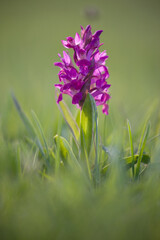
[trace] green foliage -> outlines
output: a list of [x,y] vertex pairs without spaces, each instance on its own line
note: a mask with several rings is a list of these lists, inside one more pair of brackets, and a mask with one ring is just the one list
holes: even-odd
[[[157,190],[160,182],[159,177],[160,163],[158,158],[154,159],[154,155],[151,155],[150,146],[154,149],[154,138],[157,142],[157,152],[156,156],[159,156],[159,139],[156,131],[156,139],[152,130],[152,137],[147,142],[150,126],[146,120],[141,135],[139,144],[137,145],[140,133],[132,129],[129,120],[126,125],[128,130],[129,140],[127,135],[122,136],[118,128],[110,130],[110,136],[107,140],[107,145],[100,144],[101,137],[98,131],[98,114],[92,98],[88,93],[88,95],[80,116],[79,112],[75,121],[73,117],[69,117],[69,111],[65,109],[70,133],[63,136],[63,128],[67,131],[66,126],[60,123],[58,133],[62,135],[56,135],[49,141],[36,114],[32,110],[33,125],[21,108],[15,97],[13,99],[17,110],[28,134],[28,138],[20,137],[17,143],[13,142],[8,143],[3,137],[2,131],[0,134],[0,142],[1,146],[0,159],[0,177],[1,181],[0,190],[0,212],[1,216],[0,229],[2,238],[25,239],[32,238],[47,239],[68,239],[95,239],[100,238],[119,239],[128,239],[129,234],[131,239],[135,239],[135,226],[138,218],[141,222],[141,226],[136,228],[136,232],[140,238],[151,236],[154,240],[159,234],[158,227],[160,212],[156,204],[159,200],[160,194]],[[72,123],[80,129],[76,144]],[[146,214],[153,217],[154,225],[150,226],[150,221],[146,221]],[[77,150],[81,150],[80,146],[83,147],[84,154],[82,159],[82,154],[77,154]],[[111,127],[110,123],[106,120],[107,128]],[[118,141],[123,138],[125,140],[123,144]],[[26,227],[31,230],[26,234]],[[133,179],[133,164],[135,174]],[[87,129],[92,127],[92,132]],[[140,181],[133,181],[138,178]],[[130,146],[128,150],[125,149]]]
[[[135,164],[136,164],[139,158],[139,155],[138,154],[134,154],[134,162],[133,160],[133,156],[126,157],[124,158],[127,168],[132,168],[133,166],[133,162],[135,166]],[[150,156],[146,154],[143,154],[142,157],[141,162],[145,164],[149,164],[150,162]]]
[[12,96],[15,106],[20,117],[26,128],[28,132],[28,133],[32,139],[32,140],[36,142],[36,144],[38,147],[42,155],[45,156],[45,154],[43,148],[39,139],[33,126],[28,118],[22,110],[17,100],[13,94],[12,95]]
[[81,144],[81,151],[86,151],[88,156],[89,156],[93,140],[94,122],[94,109],[91,100],[91,95],[89,94],[87,94],[82,110],[80,118],[80,132],[81,140],[80,138]]
[[76,142],[77,143],[78,143],[80,131],[78,126],[71,113],[68,107],[65,103],[64,101],[61,101],[58,106],[59,106],[60,111],[61,111],[66,122],[70,128],[71,131]]
[[56,147],[59,143],[59,149],[62,159],[64,163],[68,162],[71,167],[73,166],[80,167],[80,166],[76,157],[73,152],[72,148],[66,139],[63,137],[56,135],[54,138],[56,145]]
[[43,143],[45,147],[45,151],[47,154],[48,157],[49,155],[49,151],[46,139],[44,133],[43,129],[42,128],[41,124],[37,116],[34,111],[32,111],[32,115],[35,123],[37,127],[37,129],[41,138],[43,141]]
[[[100,152],[98,140],[98,115],[96,106],[95,102],[93,98],[90,94],[87,94],[82,110],[78,112],[78,113],[75,121],[73,117],[64,101],[60,103],[59,107],[76,143],[76,146],[72,140],[70,144],[64,137],[56,135],[54,138],[55,147],[51,146],[49,149],[40,121],[36,115],[32,110],[32,116],[35,123],[35,129],[25,114],[22,110],[17,100],[13,94],[12,96],[14,103],[23,123],[26,128],[31,139],[30,141],[33,147],[35,142],[43,158],[46,165],[44,166],[42,176],[47,173],[43,172],[45,171],[51,171],[51,166],[54,166],[56,174],[61,166],[69,166],[72,168],[76,168],[84,172],[86,179],[87,175],[92,183],[93,182],[97,187],[101,181],[101,176],[103,180],[106,178],[106,174],[111,167],[110,157],[104,157],[99,161]],[[127,124],[129,137],[130,147],[130,152],[131,156],[124,156],[123,159],[127,169],[132,169],[132,177],[136,179],[140,176],[141,164],[142,163],[146,165],[150,163],[150,156],[144,153],[145,145],[148,137],[150,125],[147,120],[143,128],[138,149],[138,153],[134,153],[133,140],[130,123],[127,119]],[[20,150],[18,146],[17,151],[18,166],[20,166]],[[103,147],[106,153],[110,155],[110,151],[104,146]],[[116,157],[116,150],[114,150],[111,159]],[[91,161],[91,156],[96,159]],[[94,141],[94,147],[92,150],[92,144]],[[142,170],[142,173],[145,168],[145,166]],[[77,155],[77,149],[79,152]]]
[[130,145],[130,149],[132,160],[132,169],[133,179],[134,177],[134,166],[135,162],[134,157],[134,151],[132,137],[131,128],[129,120],[127,120],[128,129],[129,137]]
[[136,171],[136,178],[138,178],[140,171],[140,166],[142,159],[144,150],[146,143],[149,133],[150,127],[150,122],[149,124],[147,120],[146,122],[143,129],[139,145],[138,152],[139,156],[138,157]]
[[[35,123],[36,125],[36,130],[34,127],[31,122],[21,108],[17,100],[13,94],[12,93],[12,98],[13,100],[18,113],[28,132],[29,136],[33,142],[34,144],[35,142],[44,160],[45,166],[45,168],[49,168],[50,166],[50,162],[52,162],[54,158],[54,152],[53,154],[51,150],[50,153],[47,144],[42,127],[40,122],[38,118],[34,112],[32,110],[32,115]],[[44,146],[43,146],[40,139],[41,138],[43,140]],[[39,137],[40,135],[40,138]]]

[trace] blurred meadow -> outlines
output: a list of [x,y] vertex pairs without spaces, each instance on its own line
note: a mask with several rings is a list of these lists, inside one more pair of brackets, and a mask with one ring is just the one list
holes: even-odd
[[[59,0],[34,0],[22,1],[0,0],[0,7],[0,239],[57,239],[125,239],[159,239],[160,209],[159,171],[160,167],[160,142],[159,138],[147,145],[147,150],[151,157],[151,166],[142,180],[133,184],[126,181],[126,176],[122,169],[118,169],[119,165],[115,162],[115,168],[110,172],[105,184],[96,190],[86,184],[85,180],[75,172],[66,172],[55,177],[52,172],[43,180],[39,175],[40,164],[37,159],[38,152],[33,147],[28,147],[26,138],[27,132],[17,113],[11,97],[11,92],[15,95],[27,115],[31,117],[31,109],[36,113],[43,127],[49,147],[53,145],[53,136],[58,133],[70,140],[69,130],[56,104],[54,84],[59,81],[57,76],[59,69],[52,64],[58,60],[57,53],[61,53],[64,49],[61,43],[68,35],[74,37],[76,32],[80,33],[80,25],[86,27],[89,23],[92,27],[92,33],[102,28],[101,42],[105,43],[101,48],[106,49],[109,56],[106,64],[109,68],[110,77],[108,81],[111,85],[110,92],[112,98],[109,103],[109,115],[104,117],[99,106],[99,140],[104,146],[117,145],[114,155],[116,160],[123,143],[127,149],[129,143],[127,129],[127,119],[130,120],[135,148],[137,149],[142,128],[149,113],[151,125],[150,138],[160,134],[160,103],[159,99],[160,83],[160,6],[159,0],[91,0],[71,1]],[[71,103],[71,99],[67,96],[65,100],[74,116],[77,109]],[[23,166],[23,175],[21,171],[18,159],[22,159],[20,161]]]

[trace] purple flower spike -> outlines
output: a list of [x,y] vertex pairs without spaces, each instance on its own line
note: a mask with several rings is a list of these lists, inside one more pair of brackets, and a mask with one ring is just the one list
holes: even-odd
[[57,65],[60,69],[58,74],[61,84],[55,84],[55,87],[59,89],[60,93],[57,102],[58,103],[63,99],[62,95],[66,94],[72,97],[72,104],[77,104],[78,107],[82,107],[86,97],[87,93],[91,94],[95,100],[97,106],[103,105],[102,112],[107,115],[108,113],[108,104],[106,103],[110,98],[108,91],[110,87],[106,80],[108,79],[109,75],[108,69],[105,65],[105,61],[106,61],[108,57],[106,51],[100,52],[99,47],[101,46],[99,38],[103,31],[99,30],[92,34],[90,25],[88,25],[85,30],[81,25],[81,36],[77,33],[75,34],[75,38],[69,37],[62,41],[63,46],[68,49],[72,48],[74,52],[73,56],[74,64],[68,52],[63,51],[63,58],[59,53],[58,55],[62,61],[54,63],[56,67]]

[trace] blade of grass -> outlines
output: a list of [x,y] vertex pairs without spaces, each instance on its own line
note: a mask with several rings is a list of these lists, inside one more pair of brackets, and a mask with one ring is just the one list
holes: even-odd
[[136,174],[135,173],[136,180],[139,176],[140,168],[140,164],[142,159],[143,153],[146,143],[149,133],[150,127],[150,122],[149,124],[147,120],[146,122],[143,129],[141,137],[139,146],[138,150],[139,156],[137,161]]
[[54,141],[57,147],[58,142],[59,144],[59,148],[61,159],[63,160],[64,164],[68,162],[67,159],[68,161],[68,157],[69,153],[67,148],[65,147],[64,142],[62,138],[63,137],[58,137],[58,135],[54,136]]
[[43,129],[41,124],[37,116],[33,110],[31,111],[32,115],[32,116],[37,127],[39,133],[44,143],[45,148],[48,156],[49,156],[49,152],[47,143],[45,137]]
[[73,164],[77,167],[78,167],[79,169],[80,165],[76,157],[75,158],[75,154],[74,154],[72,149],[70,145],[66,139],[64,137],[56,135],[56,136],[53,137],[56,139],[57,143],[59,138],[59,143],[61,148],[63,144],[63,152],[64,150],[64,149],[69,153],[70,157],[69,159],[73,161],[70,162],[72,166]]
[[[57,141],[56,152],[55,160],[56,158],[55,165],[55,173],[58,173],[60,165],[60,141],[58,137]],[[62,128],[62,118],[59,117],[59,112],[58,114],[58,126],[57,135],[60,136]]]
[[87,165],[88,175],[90,180],[92,180],[92,176],[90,167],[88,155],[86,149],[84,149],[84,152]]
[[101,174],[104,175],[105,175],[108,169],[111,164],[110,163],[106,165],[101,169]]
[[128,132],[129,136],[130,146],[130,151],[132,158],[132,173],[134,179],[134,150],[132,137],[131,126],[129,120],[127,119]]
[[39,171],[40,176],[41,174],[42,179],[46,179],[51,182],[54,182],[54,178],[48,175],[47,175],[45,171]]
[[159,134],[155,136],[154,136],[147,140],[146,144],[150,143],[151,141],[155,140],[160,137],[160,134]]
[[22,110],[19,103],[18,102],[16,98],[12,92],[12,98],[18,113],[28,132],[33,141],[35,141],[35,142],[41,153],[44,158],[45,156],[45,154],[41,143],[39,139],[33,126],[28,118]]
[[21,169],[21,161],[20,150],[20,146],[18,145],[16,150],[18,151],[16,152],[17,154],[16,153],[17,161],[18,168],[18,172],[19,178],[22,174]]

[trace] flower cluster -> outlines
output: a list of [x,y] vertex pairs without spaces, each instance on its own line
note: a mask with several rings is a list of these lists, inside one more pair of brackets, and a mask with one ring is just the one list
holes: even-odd
[[74,65],[72,60],[68,53],[68,52],[63,51],[63,57],[59,54],[57,55],[61,58],[61,62],[56,62],[54,65],[60,67],[59,78],[61,84],[55,84],[55,87],[59,89],[60,93],[57,102],[58,103],[63,99],[62,95],[67,94],[71,96],[72,100],[72,104],[77,104],[78,107],[82,107],[86,96],[88,92],[94,97],[97,106],[99,105],[103,105],[102,113],[108,114],[108,105],[106,102],[110,99],[110,95],[108,94],[108,90],[110,86],[106,81],[109,76],[108,68],[105,66],[105,62],[108,57],[106,51],[100,52],[99,47],[101,46],[99,38],[103,30],[96,31],[92,36],[91,28],[90,24],[85,29],[81,26],[81,36],[76,32],[75,38],[69,37],[66,38],[66,41],[62,40],[63,46],[68,49],[71,48],[75,51],[73,57],[75,65]]

